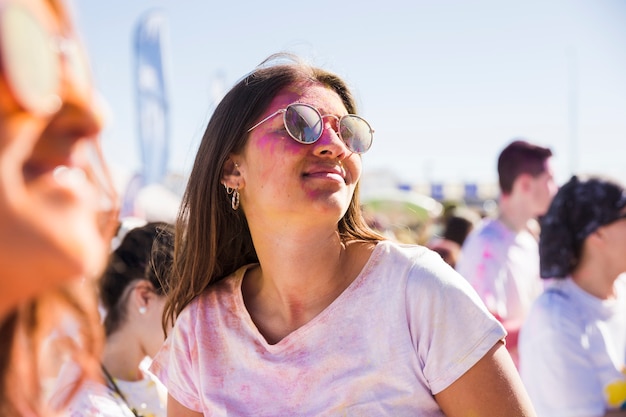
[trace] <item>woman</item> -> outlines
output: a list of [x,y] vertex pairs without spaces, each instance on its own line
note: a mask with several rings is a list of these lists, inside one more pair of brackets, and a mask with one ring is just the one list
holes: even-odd
[[97,373],[100,338],[96,300],[91,282],[83,282],[83,278],[94,278],[103,269],[116,222],[116,198],[103,165],[97,137],[101,129],[101,115],[82,51],[69,16],[62,2],[34,0],[0,0],[0,234],[0,268],[2,275],[0,282],[0,416],[31,416],[45,414],[40,372],[50,367],[39,354],[49,333],[70,315],[79,324],[76,339],[68,339],[64,349],[83,365],[83,374]]
[[[121,416],[165,417],[167,393],[158,380],[144,370],[146,361],[153,357],[163,343],[164,333],[160,323],[166,299],[163,286],[167,281],[173,247],[173,229],[168,223],[152,222],[132,229],[125,234],[120,244],[112,253],[104,273],[99,281],[99,294],[101,305],[106,312],[104,323],[106,338],[101,365],[104,382],[89,382],[83,385],[68,407],[70,415],[106,417]],[[53,404],[63,403],[67,395],[75,390],[76,365],[70,362],[65,365],[56,383]]]
[[551,285],[534,304],[520,334],[520,372],[539,416],[626,416],[626,191],[620,183],[600,176],[580,177],[575,176],[559,190],[542,222],[540,239],[541,273],[542,278],[554,278]]
[[165,320],[177,318],[175,326],[151,367],[168,387],[168,416],[234,415],[295,416],[348,415],[491,415],[534,416],[503,343],[504,330],[485,310],[470,286],[434,253],[422,247],[393,244],[369,229],[359,211],[358,182],[361,175],[361,155],[370,148],[374,131],[356,112],[354,97],[338,76],[295,60],[267,62],[240,81],[219,104],[203,137],[185,193],[177,225],[174,282],[167,303]]

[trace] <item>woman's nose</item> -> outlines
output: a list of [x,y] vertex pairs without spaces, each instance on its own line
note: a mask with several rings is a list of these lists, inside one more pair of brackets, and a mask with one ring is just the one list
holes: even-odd
[[321,136],[316,143],[316,152],[336,157],[347,154],[349,152],[345,144],[339,134],[338,120],[332,117],[327,117],[324,123],[324,128]]

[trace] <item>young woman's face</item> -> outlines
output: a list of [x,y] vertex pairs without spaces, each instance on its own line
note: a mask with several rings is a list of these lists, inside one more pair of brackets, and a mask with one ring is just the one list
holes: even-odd
[[[101,129],[101,119],[90,82],[81,71],[81,55],[75,37],[46,3],[36,0],[0,0],[0,18],[4,24],[7,13],[14,13],[31,28],[38,28],[43,39],[61,37],[65,38],[70,51],[65,56],[61,52],[47,56],[59,66],[60,82],[56,84],[54,92],[59,104],[53,112],[30,108],[17,79],[12,77],[7,70],[13,61],[7,51],[12,48],[5,31],[1,32],[0,52],[6,62],[0,74],[0,263],[3,273],[0,283],[0,293],[4,293],[6,302],[0,302],[0,307],[4,308],[64,281],[100,272],[106,258],[117,206],[116,197],[103,164],[97,136]],[[44,67],[36,69],[35,75],[48,70]],[[18,67],[11,74],[20,74]]]
[[[259,217],[266,221],[271,218],[287,226],[333,220],[336,224],[346,212],[361,174],[361,157],[348,149],[337,133],[337,120],[333,117],[324,117],[325,127],[321,137],[313,144],[297,143],[285,129],[281,113],[258,126],[249,133],[249,138],[242,155],[232,157],[239,166],[241,205],[250,223]],[[318,109],[320,114],[340,117],[348,113],[339,96],[332,90],[315,82],[293,86],[284,90],[276,96],[259,120],[295,102],[308,104]]]

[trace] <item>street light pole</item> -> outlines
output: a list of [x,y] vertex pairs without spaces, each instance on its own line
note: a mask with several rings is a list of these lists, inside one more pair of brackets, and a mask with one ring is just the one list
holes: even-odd
[[568,73],[569,77],[568,94],[568,113],[569,125],[570,147],[570,170],[572,175],[577,173],[578,169],[578,82],[577,59],[576,49],[572,46],[568,51],[567,57],[568,63]]

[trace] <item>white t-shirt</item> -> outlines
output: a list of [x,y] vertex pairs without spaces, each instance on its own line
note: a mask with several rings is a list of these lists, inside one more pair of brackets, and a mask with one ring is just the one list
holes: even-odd
[[569,278],[555,281],[536,301],[520,333],[519,347],[521,376],[539,417],[587,417],[604,416],[606,410],[626,405],[626,276],[622,275],[615,283],[617,298],[613,300],[600,300],[581,289]]
[[151,369],[166,385],[170,395],[187,408],[211,416],[330,416],[343,415],[444,416],[433,396],[448,387],[469,369],[506,334],[504,329],[487,311],[472,287],[435,253],[423,247],[382,241],[378,244],[365,267],[349,287],[330,305],[316,317],[275,344],[268,344],[251,319],[242,300],[241,284],[247,266],[214,285],[184,309],[159,354],[155,357]]
[[462,247],[461,256],[456,266],[456,270],[470,282],[491,312],[495,314],[504,322],[511,321],[521,324],[527,315],[532,303],[543,290],[543,285],[539,272],[539,253],[538,244],[534,236],[529,232],[525,230],[516,233],[508,228],[499,219],[488,219],[476,230],[469,234]]
[[[84,381],[79,390],[61,415],[65,417],[134,417],[130,407],[135,409],[137,413],[143,417],[166,417],[167,391],[157,378],[145,372],[143,379],[136,381],[127,381],[115,379],[116,384],[128,402],[127,403],[112,389],[102,384],[90,380]],[[60,372],[50,401],[54,409],[59,409],[60,405],[74,389],[79,372],[79,368],[73,363],[66,363]]]

